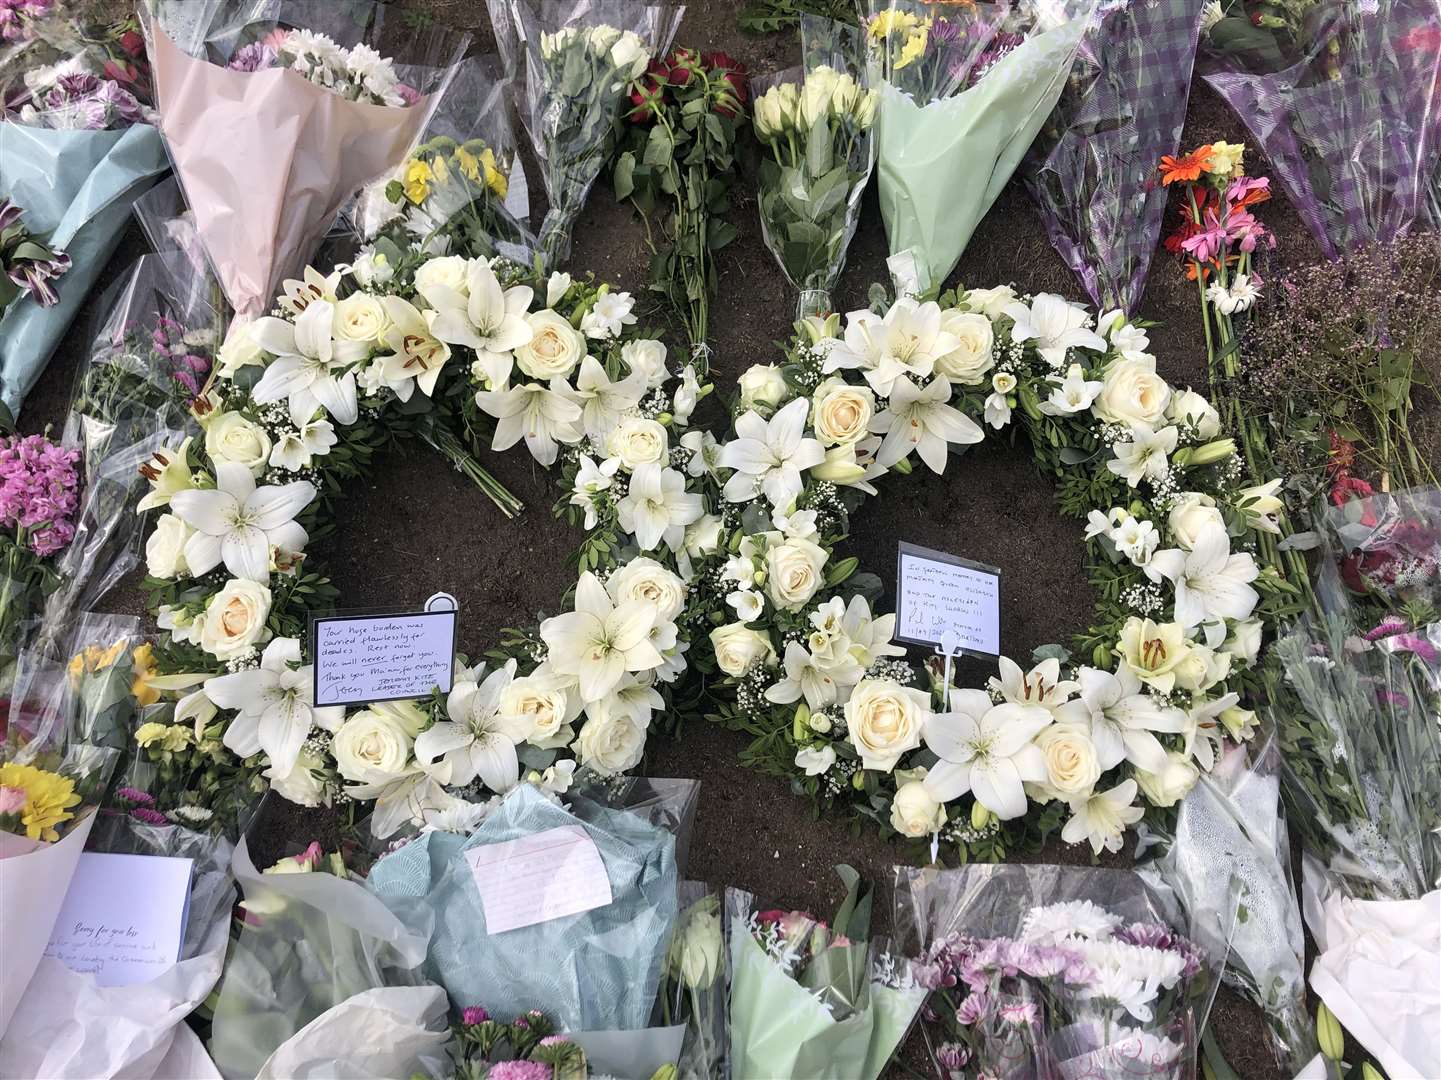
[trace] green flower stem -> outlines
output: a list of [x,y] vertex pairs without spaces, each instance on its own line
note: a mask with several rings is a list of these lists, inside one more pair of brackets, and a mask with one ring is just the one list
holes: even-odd
[[507,518],[514,518],[525,505],[506,488],[475,459],[463,446],[452,430],[446,424],[433,422],[419,426],[416,431],[425,442],[444,456],[460,472],[468,478],[487,495]]

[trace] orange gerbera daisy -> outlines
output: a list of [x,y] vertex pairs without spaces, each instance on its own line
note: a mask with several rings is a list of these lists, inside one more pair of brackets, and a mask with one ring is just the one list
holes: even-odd
[[1163,186],[1176,181],[1192,181],[1199,178],[1210,162],[1212,154],[1211,146],[1207,145],[1199,147],[1178,159],[1168,155],[1162,157],[1160,165]]

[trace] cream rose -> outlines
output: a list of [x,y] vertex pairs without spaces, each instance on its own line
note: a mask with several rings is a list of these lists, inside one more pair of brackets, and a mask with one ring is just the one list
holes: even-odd
[[664,343],[653,339],[638,339],[627,342],[622,348],[621,356],[628,369],[634,374],[640,375],[645,381],[648,388],[654,388],[663,384],[667,377],[666,363],[667,349]]
[[353,782],[372,782],[379,776],[399,776],[409,767],[412,755],[413,739],[393,717],[368,709],[350,715],[334,734],[332,741],[332,753],[342,776]]
[[775,365],[756,364],[746,370],[740,377],[739,381],[741,407],[745,409],[753,409],[757,407],[773,408],[790,396],[790,392],[779,367]]
[[643,464],[665,464],[669,450],[667,429],[655,420],[639,417],[625,417],[613,428],[606,439],[606,450],[609,455],[618,458],[626,469],[631,471]]
[[213,461],[240,464],[257,477],[265,471],[272,448],[271,439],[263,429],[235,412],[223,412],[209,420],[205,427],[205,451]]
[[633,600],[643,601],[655,605],[658,621],[674,622],[686,605],[687,591],[685,584],[677,575],[652,558],[639,556],[627,563],[607,580],[606,587],[613,600],[618,604]]
[[928,695],[923,691],[903,686],[891,679],[865,678],[856,685],[844,709],[851,743],[861,756],[863,767],[890,772],[903,754],[919,745],[923,727],[930,714]]
[[934,370],[954,383],[965,385],[980,385],[994,364],[994,337],[992,321],[985,314],[950,309],[942,313],[941,330],[955,335],[960,341],[959,348],[936,359]]
[[579,700],[573,700],[562,681],[552,676],[534,675],[515,678],[502,693],[498,710],[503,718],[524,721],[531,731],[527,741],[542,743],[552,738],[579,713]]
[[586,344],[583,336],[563,317],[554,311],[547,309],[525,316],[534,334],[531,341],[515,350],[515,360],[522,371],[533,378],[547,381],[553,378],[565,378],[577,367],[586,354]]
[[1261,620],[1249,619],[1234,624],[1228,637],[1221,647],[1221,651],[1229,655],[1244,667],[1250,667],[1255,663],[1261,645],[1263,626]]
[[467,276],[468,272],[468,261],[462,256],[445,256],[430,259],[417,269],[414,276],[414,284],[417,292],[423,294],[436,286],[447,288],[468,296]]
[[771,664],[776,657],[768,635],[748,628],[743,622],[736,622],[723,625],[711,631],[709,636],[719,668],[727,675],[738,677],[742,675],[755,663]]
[[1102,772],[1094,744],[1085,728],[1077,724],[1066,722],[1058,722],[1041,731],[1033,741],[1041,749],[1046,765],[1048,787],[1062,798],[1069,799],[1090,794]]
[[1214,499],[1206,494],[1190,492],[1178,496],[1169,515],[1169,526],[1178,546],[1187,551],[1192,550],[1198,537],[1203,530],[1212,525],[1218,526],[1225,531],[1224,517],[1216,507]]
[[392,324],[379,298],[359,291],[334,304],[333,323],[333,335],[339,339],[358,342],[379,342]]
[[1198,437],[1203,440],[1212,440],[1220,433],[1221,425],[1219,414],[1204,396],[1192,390],[1173,393],[1168,412],[1169,419],[1178,424],[1189,423],[1196,427]]
[[827,557],[826,550],[810,540],[795,538],[770,546],[766,556],[766,590],[772,601],[783,610],[800,610],[815,594],[824,582],[822,573]]
[[271,590],[264,585],[244,579],[231,579],[211,599],[204,613],[199,644],[206,651],[221,660],[229,660],[247,653],[260,639],[264,632],[272,602]]
[[1222,680],[1229,674],[1231,659],[1229,654],[1215,651],[1204,645],[1192,643],[1186,654],[1176,665],[1174,671],[1176,686],[1194,692],[1203,692]]
[[875,408],[874,393],[866,386],[850,386],[840,377],[824,380],[812,394],[812,424],[818,438],[825,445],[850,444],[866,436]]
[[324,762],[316,755],[302,748],[291,771],[283,777],[270,777],[270,787],[290,802],[306,807],[319,807],[325,799],[326,787],[317,774],[323,768]]
[[1005,308],[1018,298],[1012,288],[1004,285],[989,289],[972,289],[966,293],[964,303],[972,312],[979,312],[992,319],[996,318],[1003,314]]
[[184,547],[194,530],[174,514],[166,513],[157,520],[153,531],[147,540],[145,548],[147,571],[151,577],[169,579],[188,573],[184,557]]
[[1186,754],[1173,751],[1167,754],[1167,761],[1160,771],[1155,773],[1137,769],[1134,774],[1138,785],[1148,802],[1158,807],[1171,807],[1188,794],[1198,780],[1199,771]]
[[624,708],[609,708],[605,700],[588,712],[587,722],[582,726],[576,745],[580,761],[603,775],[612,775],[624,772],[638,764],[642,757],[646,740],[646,732]]
[[921,837],[938,831],[947,818],[944,806],[929,795],[922,780],[910,780],[898,788],[892,803],[890,820],[893,827],[901,834],[908,837]]
[[1154,357],[1143,360],[1118,360],[1112,363],[1105,374],[1103,387],[1094,404],[1096,414],[1108,422],[1131,424],[1144,423],[1156,426],[1164,416],[1171,397],[1171,388],[1155,371]]
[[265,353],[254,340],[250,331],[254,322],[237,322],[233,324],[217,355],[218,367],[218,374],[221,378],[233,379],[240,368],[262,364]]

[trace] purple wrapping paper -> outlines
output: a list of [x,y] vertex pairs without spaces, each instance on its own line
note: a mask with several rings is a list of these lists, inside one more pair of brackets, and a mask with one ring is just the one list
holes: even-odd
[[1327,0],[1308,18],[1305,51],[1286,67],[1268,69],[1260,58],[1241,53],[1208,56],[1202,61],[1203,78],[1236,112],[1269,162],[1271,175],[1279,182],[1329,259],[1337,259],[1369,243],[1390,241],[1427,217],[1427,193],[1441,148],[1438,83],[1441,78],[1441,5],[1434,0]]
[[1134,0],[1107,12],[1084,38],[1069,84],[1023,167],[1025,182],[1035,200],[1052,243],[1098,306],[1133,312],[1140,301],[1168,199],[1156,169],[1161,155],[1178,153],[1196,50],[1202,6],[1194,0]]

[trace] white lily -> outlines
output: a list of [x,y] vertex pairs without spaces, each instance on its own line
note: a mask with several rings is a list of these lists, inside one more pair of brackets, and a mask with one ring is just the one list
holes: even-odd
[[1209,771],[1215,766],[1216,752],[1222,745],[1224,738],[1224,726],[1219,719],[1222,713],[1238,704],[1240,699],[1237,692],[1229,692],[1217,698],[1195,702],[1186,714],[1184,753],[1195,758],[1203,770]]
[[838,699],[839,687],[833,674],[818,665],[808,650],[796,640],[787,644],[783,663],[786,676],[765,690],[765,699],[778,704],[790,704],[804,697],[808,706],[814,710],[833,703]]
[[788,509],[803,490],[802,471],[825,461],[825,451],[818,440],[805,437],[805,427],[810,409],[810,399],[799,397],[776,412],[769,421],[752,410],[737,418],[735,425],[737,439],[720,447],[719,463],[736,471],[723,488],[725,496],[731,502],[747,502],[763,491],[775,509]]
[[1116,674],[1092,667],[1081,667],[1078,673],[1079,697],[1059,707],[1058,719],[1088,725],[1102,772],[1126,760],[1141,769],[1156,772],[1165,766],[1166,750],[1152,732],[1179,733],[1185,730],[1185,716],[1179,710],[1160,706],[1145,692],[1138,677],[1123,665]]
[[1072,364],[1064,376],[1053,374],[1047,378],[1055,387],[1046,401],[1040,403],[1039,408],[1043,414],[1055,416],[1072,415],[1089,409],[1105,385],[1102,380],[1086,380],[1080,364]]
[[428,767],[416,767],[398,775],[376,770],[361,783],[346,787],[347,795],[358,801],[374,801],[370,830],[375,837],[384,839],[409,822],[418,824],[455,810],[465,802],[449,794],[444,787],[450,780],[448,766],[439,764]]
[[662,541],[674,551],[682,545],[686,526],[698,520],[704,512],[703,496],[686,491],[684,475],[677,470],[665,468],[654,462],[636,466],[631,478],[627,495],[617,503],[617,515],[622,528],[633,535],[641,551],[651,551]]
[[1128,779],[1111,789],[1067,802],[1073,814],[1062,830],[1062,839],[1072,844],[1088,841],[1097,856],[1104,850],[1115,852],[1121,848],[1125,828],[1144,817],[1144,809],[1132,805],[1138,789],[1135,779]]
[[692,454],[686,465],[686,473],[693,477],[699,477],[708,473],[714,476],[719,465],[719,445],[713,434],[709,430],[694,429],[686,432],[680,439],[680,445]]
[[528,739],[534,729],[534,718],[523,715],[504,715],[500,709],[501,698],[514,676],[517,662],[513,659],[481,681],[467,680],[455,682],[446,702],[448,720],[437,722],[416,737],[414,747],[416,762],[425,767],[443,759],[450,768],[450,783],[459,786],[467,784],[478,776],[491,791],[504,794],[520,779],[516,746]]
[[187,436],[176,450],[164,448],[155,452],[140,470],[141,475],[151,483],[151,490],[137,503],[137,512],[167,506],[176,493],[192,488],[194,484],[193,474],[188,464],[188,451],[194,437]]
[[570,504],[584,508],[585,513],[584,528],[588,531],[594,529],[598,520],[595,507],[595,496],[610,488],[620,465],[619,458],[607,458],[598,465],[587,455],[582,454],[578,461],[578,469],[573,485]]
[[229,572],[237,577],[263,582],[269,580],[271,547],[294,553],[302,551],[308,538],[304,529],[294,521],[295,516],[316,498],[316,488],[308,481],[298,481],[283,485],[257,487],[248,467],[227,461],[216,466],[216,488],[212,490],[189,489],[171,497],[171,510],[195,531],[185,545],[185,562],[192,576],[199,577],[223,562]]
[[561,392],[582,409],[582,425],[587,436],[601,443],[625,414],[635,408],[646,392],[644,379],[634,374],[613,382],[609,378],[601,362],[587,355],[582,361],[573,388],[564,383]]
[[[407,301],[397,296],[382,296],[381,301],[391,322],[385,333],[384,340],[392,353],[379,358],[383,378],[389,386],[412,377],[425,396],[433,396],[436,384],[442,369],[451,356],[450,346],[435,336],[432,327],[439,314],[434,311],[422,312]],[[401,400],[408,400],[408,394],[403,394]]]
[[970,445],[984,441],[984,432],[975,422],[948,404],[952,388],[948,380],[937,377],[921,388],[908,379],[897,379],[890,394],[888,408],[873,418],[870,429],[885,435],[875,459],[879,465],[889,468],[908,456],[913,449],[934,473],[943,473],[948,455],[948,444]]
[[[863,670],[872,667],[879,659],[906,655],[906,648],[892,644],[896,620],[894,613],[873,617],[865,598],[858,594],[851,598],[840,618],[840,632],[849,643],[849,653]],[[833,598],[832,603],[839,606],[839,598]]]
[[533,329],[525,317],[534,295],[530,286],[515,286],[504,290],[490,265],[484,259],[473,259],[468,263],[466,277],[467,296],[440,283],[429,283],[419,291],[436,313],[429,326],[430,332],[441,341],[470,348],[476,353],[477,362],[495,387],[504,386],[509,379],[513,364],[513,351],[533,340]]
[[665,659],[650,641],[650,633],[657,613],[653,604],[635,600],[615,605],[603,586],[593,574],[585,572],[579,578],[575,596],[575,610],[546,620],[540,625],[540,634],[549,651],[549,662],[556,673],[575,677],[584,700],[588,702],[601,699],[618,685],[625,673],[652,669],[661,665]]
[[923,734],[927,747],[941,759],[924,777],[925,790],[939,802],[946,803],[970,791],[978,802],[1004,821],[1025,815],[1027,804],[1024,782],[1043,782],[1047,776],[1044,754],[1031,740],[1053,722],[1051,713],[1039,707],[1008,703],[995,705],[983,690],[964,689],[951,692],[951,712],[931,715]]
[[311,666],[298,666],[301,658],[299,641],[288,638],[276,638],[265,647],[259,666],[212,678],[204,685],[204,692],[217,707],[239,712],[226,727],[222,740],[225,746],[243,759],[263,750],[277,775],[288,775],[313,727],[319,726],[332,732],[344,721],[345,711],[340,707],[317,708],[313,704],[313,679]]
[[1229,536],[1223,526],[1212,523],[1202,528],[1189,552],[1174,548],[1156,552],[1151,561],[1153,569],[1173,582],[1175,590],[1175,619],[1186,628],[1225,619],[1244,620],[1251,614],[1259,600],[1258,594],[1250,585],[1260,574],[1250,553],[1231,553]]
[[806,747],[797,751],[794,761],[795,766],[804,770],[806,776],[820,776],[827,772],[835,762],[837,758],[836,751],[828,745],[817,749],[810,747]]
[[294,317],[300,315],[313,303],[319,301],[334,303],[337,298],[337,291],[344,272],[338,268],[328,275],[322,275],[312,267],[308,266],[304,269],[302,279],[285,279],[282,283],[282,294],[278,299],[279,306]]
[[338,373],[341,369],[365,357],[370,349],[367,343],[332,339],[333,306],[329,301],[317,300],[306,307],[293,323],[274,317],[262,317],[251,327],[251,337],[259,347],[278,358],[269,365],[250,393],[255,402],[265,404],[287,399],[292,418],[298,426],[307,423],[318,408],[323,408],[340,423],[347,425],[356,422],[358,411],[355,378],[352,372]]
[[1060,369],[1065,363],[1067,349],[1080,346],[1103,354],[1107,349],[1107,342],[1086,325],[1090,317],[1084,307],[1070,303],[1056,294],[1041,293],[1034,296],[1029,306],[1019,302],[1008,304],[1003,313],[1013,319],[1012,339],[1016,342],[1034,341],[1038,353],[1051,367]]
[[333,426],[328,420],[318,419],[302,426],[298,432],[289,432],[276,439],[269,460],[271,466],[294,472],[309,467],[315,457],[324,456],[337,444],[338,439]]
[[1048,658],[1035,665],[1029,672],[1025,672],[1011,659],[1002,655],[998,660],[999,677],[990,677],[988,686],[992,691],[1000,693],[1007,702],[1046,709],[1049,713],[1058,714],[1061,708],[1080,688],[1077,682],[1061,679],[1059,659]]
[[548,466],[554,463],[558,452],[558,443],[573,444],[581,440],[582,409],[567,397],[568,386],[560,379],[553,379],[548,388],[537,383],[528,383],[505,390],[476,391],[476,401],[481,409],[499,420],[491,448],[498,451],[507,449],[523,438],[536,461]]
[[845,337],[829,349],[823,367],[825,374],[845,368],[859,368],[878,395],[889,396],[897,379],[908,374],[925,379],[932,375],[936,360],[960,348],[961,342],[954,334],[942,329],[942,311],[934,301],[919,303],[910,297],[901,297],[883,317],[866,310],[848,313]]
[[1131,428],[1129,441],[1117,442],[1112,447],[1115,457],[1106,463],[1110,472],[1126,479],[1129,486],[1136,487],[1144,477],[1157,480],[1165,476],[1169,468],[1168,457],[1176,448],[1180,431],[1173,425],[1156,431],[1146,423],[1137,423]]

